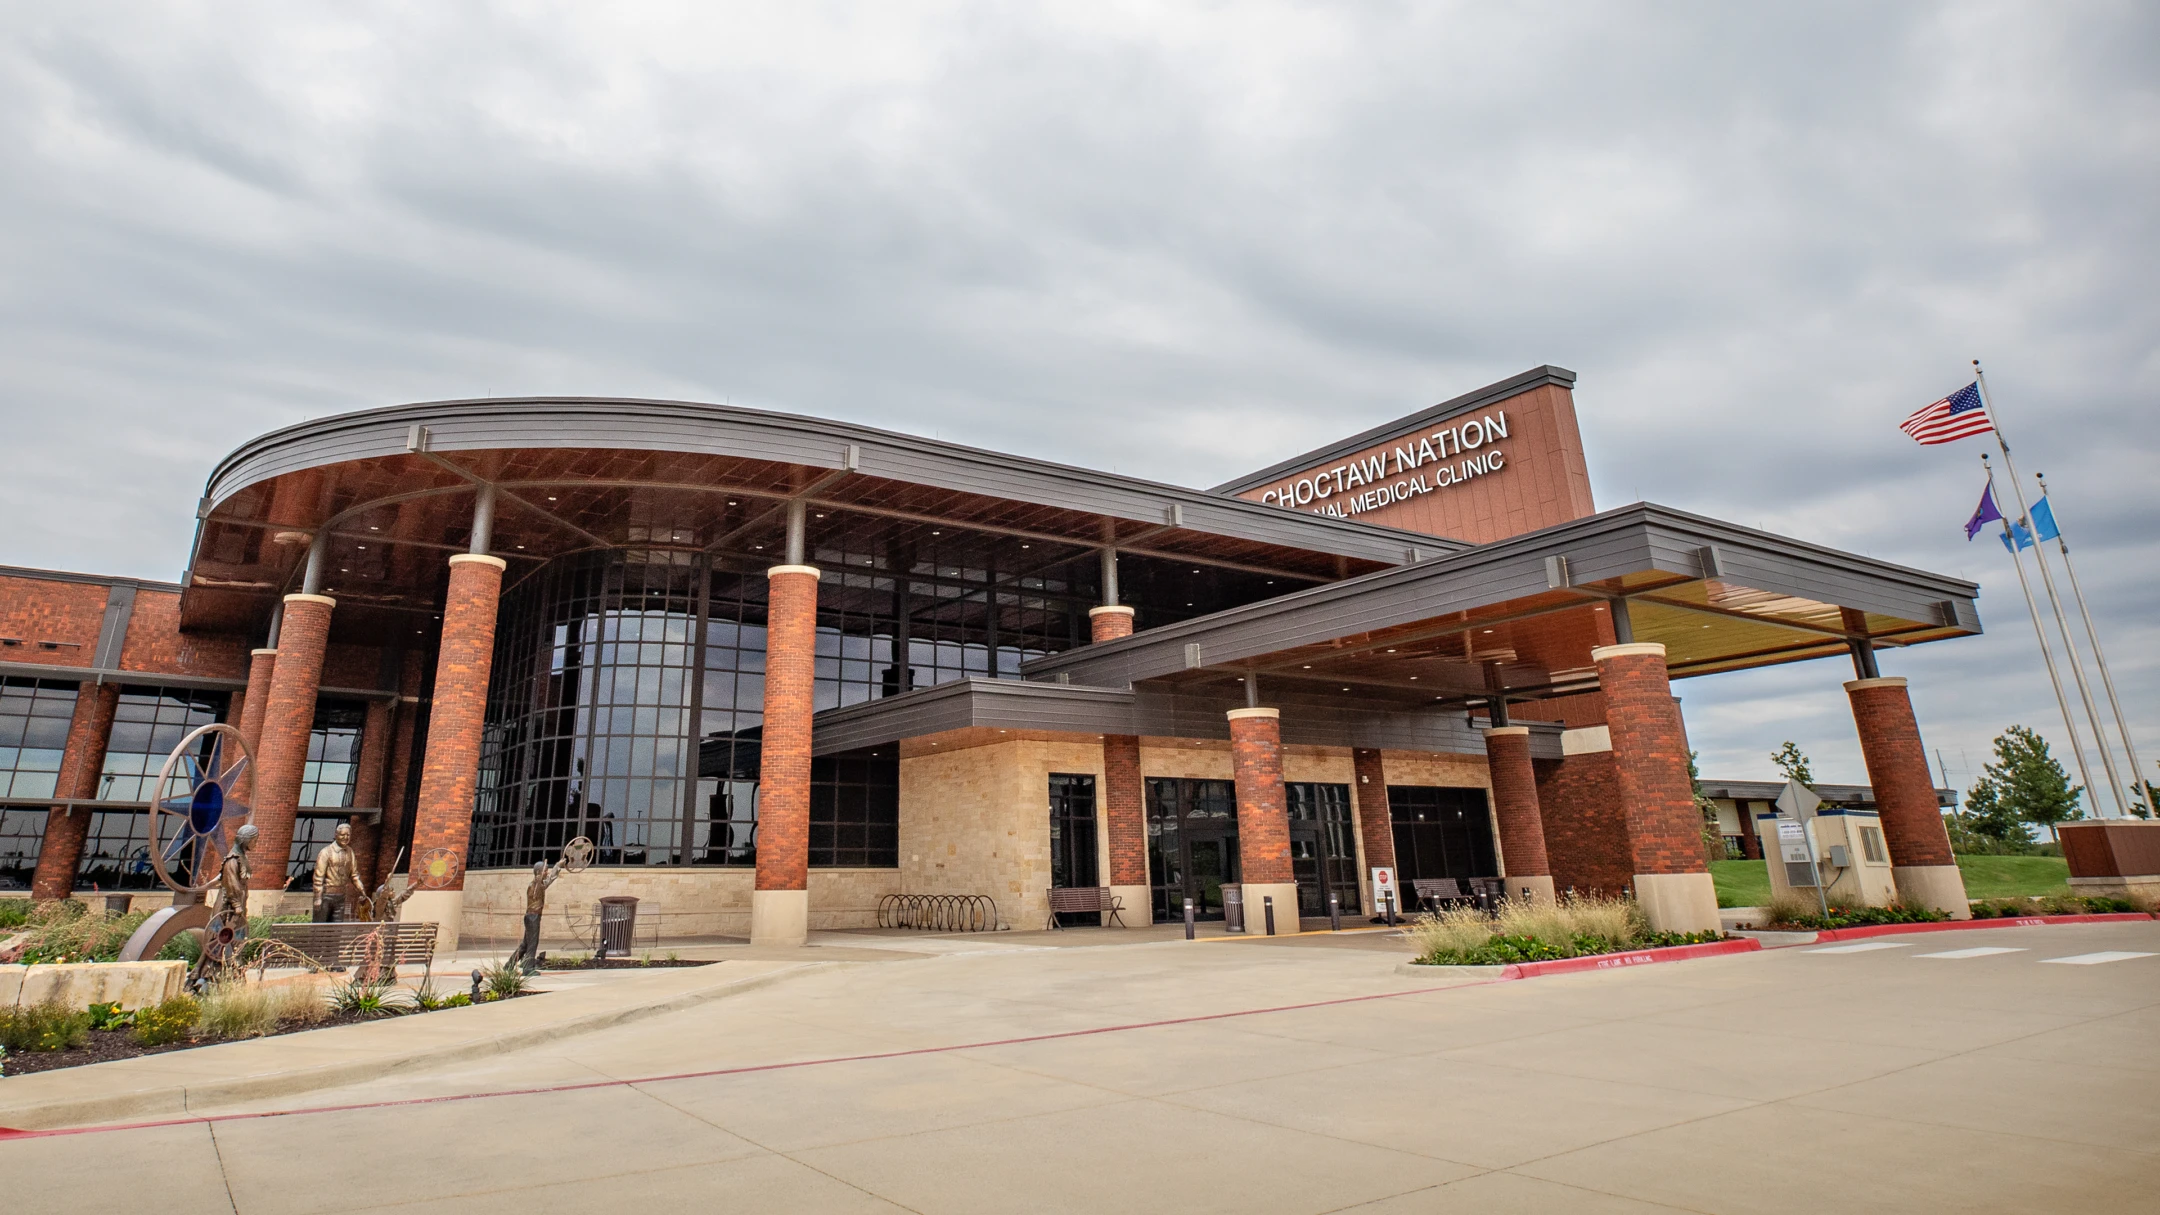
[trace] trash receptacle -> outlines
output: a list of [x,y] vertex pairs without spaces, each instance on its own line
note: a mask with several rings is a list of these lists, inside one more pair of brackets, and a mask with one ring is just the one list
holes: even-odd
[[1229,933],[1244,933],[1246,929],[1241,885],[1225,883],[1221,888],[1224,909],[1225,931]]
[[604,959],[610,957],[626,957],[631,955],[638,899],[633,896],[609,896],[599,900],[599,939],[597,957]]

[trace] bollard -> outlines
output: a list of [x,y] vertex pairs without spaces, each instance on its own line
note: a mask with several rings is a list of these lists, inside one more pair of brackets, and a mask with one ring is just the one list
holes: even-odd
[[1394,927],[1396,923],[1395,904],[1393,893],[1391,890],[1384,898],[1386,920],[1388,927]]
[[1331,892],[1329,896],[1329,914],[1331,931],[1337,932],[1341,931],[1339,896]]
[[1276,935],[1274,910],[1272,896],[1263,896],[1263,903],[1265,935],[1271,936]]
[[1195,914],[1194,903],[1191,898],[1186,898],[1183,904],[1185,939],[1190,940],[1195,939]]

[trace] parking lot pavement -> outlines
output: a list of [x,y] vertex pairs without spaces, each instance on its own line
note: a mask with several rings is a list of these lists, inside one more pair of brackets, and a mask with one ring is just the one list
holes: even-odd
[[721,1203],[740,1210],[1113,1211],[2149,1211],[2160,1160],[2160,923],[2114,923],[1916,935],[1519,981],[1444,985],[1394,973],[1402,952],[1296,937],[1296,945],[1171,942],[953,954],[895,964],[835,967],[725,1001],[425,1074],[394,1076],[287,1102],[225,1107],[185,1125],[0,1141],[9,1212],[90,1210],[138,1202],[147,1176],[186,1210],[670,1210]]

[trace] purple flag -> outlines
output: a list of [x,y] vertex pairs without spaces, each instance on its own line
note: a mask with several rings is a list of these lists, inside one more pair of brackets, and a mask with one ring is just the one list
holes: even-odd
[[1983,495],[1974,514],[1964,527],[1969,541],[1974,538],[1988,522],[2004,519],[1992,498],[1992,482],[1984,489]]

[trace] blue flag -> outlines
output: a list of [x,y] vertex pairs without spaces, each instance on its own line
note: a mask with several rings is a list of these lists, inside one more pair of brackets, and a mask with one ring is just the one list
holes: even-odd
[[2040,540],[2054,540],[2058,538],[2059,533],[2052,515],[2051,507],[2047,498],[2043,497],[2031,508],[2030,517]]
[[2001,535],[2000,538],[2006,549],[2014,555],[2015,551],[2012,547],[2012,534],[2016,539],[2016,549],[2025,549],[2033,547],[2034,541],[2032,532],[2020,523],[2010,523],[2010,533]]
[[1974,514],[1965,526],[1968,541],[1972,540],[1986,524],[2003,518],[1992,497],[1992,481],[1984,488],[1982,497]]

